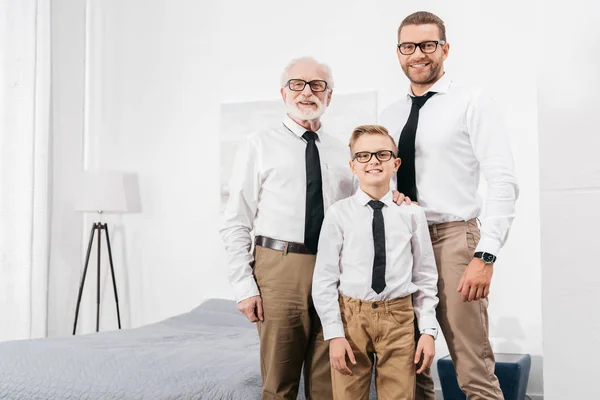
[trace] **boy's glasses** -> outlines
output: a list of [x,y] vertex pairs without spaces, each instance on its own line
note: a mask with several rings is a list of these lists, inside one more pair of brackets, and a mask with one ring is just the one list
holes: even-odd
[[366,163],[371,160],[373,155],[381,162],[386,162],[393,158],[397,158],[393,151],[389,150],[381,150],[376,152],[358,152],[354,154],[353,159],[361,163]]

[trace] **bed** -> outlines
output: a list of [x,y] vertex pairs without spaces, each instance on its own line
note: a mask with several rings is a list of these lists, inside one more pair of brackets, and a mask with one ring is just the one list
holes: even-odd
[[[258,337],[254,324],[250,324],[235,308],[234,302],[229,300],[211,299],[189,312],[152,324],[133,329],[74,336],[6,342],[0,343],[0,399],[20,400],[51,399],[146,399],[245,400],[260,399],[261,384]],[[298,399],[304,399],[302,386]]]

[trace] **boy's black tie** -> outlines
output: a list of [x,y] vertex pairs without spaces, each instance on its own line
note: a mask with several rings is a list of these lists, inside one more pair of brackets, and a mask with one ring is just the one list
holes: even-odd
[[324,208],[323,201],[322,180],[319,153],[315,141],[317,138],[317,133],[310,131],[306,131],[302,137],[308,142],[305,153],[306,173],[306,195],[305,218],[304,243],[311,253],[316,254],[321,226],[324,218]]
[[420,109],[430,97],[437,92],[429,92],[424,95],[417,97],[412,97],[412,107],[407,121],[401,133],[398,143],[398,156],[401,160],[401,165],[397,172],[397,187],[399,192],[409,197],[412,201],[417,201],[416,177],[415,164],[415,141]]
[[382,292],[386,285],[385,277],[386,261],[385,230],[382,209],[385,205],[381,201],[371,200],[368,204],[374,210],[372,226],[374,243],[374,257],[372,279],[372,289],[378,294]]

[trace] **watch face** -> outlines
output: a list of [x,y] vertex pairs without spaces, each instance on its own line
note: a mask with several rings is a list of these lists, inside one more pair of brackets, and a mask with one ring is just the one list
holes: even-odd
[[486,263],[492,263],[494,261],[494,257],[493,255],[488,253],[484,253],[483,256],[483,261]]

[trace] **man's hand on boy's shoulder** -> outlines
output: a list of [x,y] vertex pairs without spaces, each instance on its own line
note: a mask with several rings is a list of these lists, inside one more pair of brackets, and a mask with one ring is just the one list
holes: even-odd
[[329,344],[330,362],[332,367],[337,371],[345,375],[352,375],[352,372],[347,365],[346,360],[346,353],[349,359],[352,364],[357,364],[351,347],[349,343],[346,338],[342,337],[337,337],[329,340]]
[[431,366],[433,359],[435,355],[435,342],[433,336],[426,334],[422,334],[418,342],[414,362],[416,366],[422,361],[420,368],[416,371],[418,375]]
[[403,204],[404,203],[408,205],[413,204],[419,205],[418,204],[418,202],[414,201],[413,201],[407,196],[395,190],[392,191],[393,195],[393,201],[399,206]]

